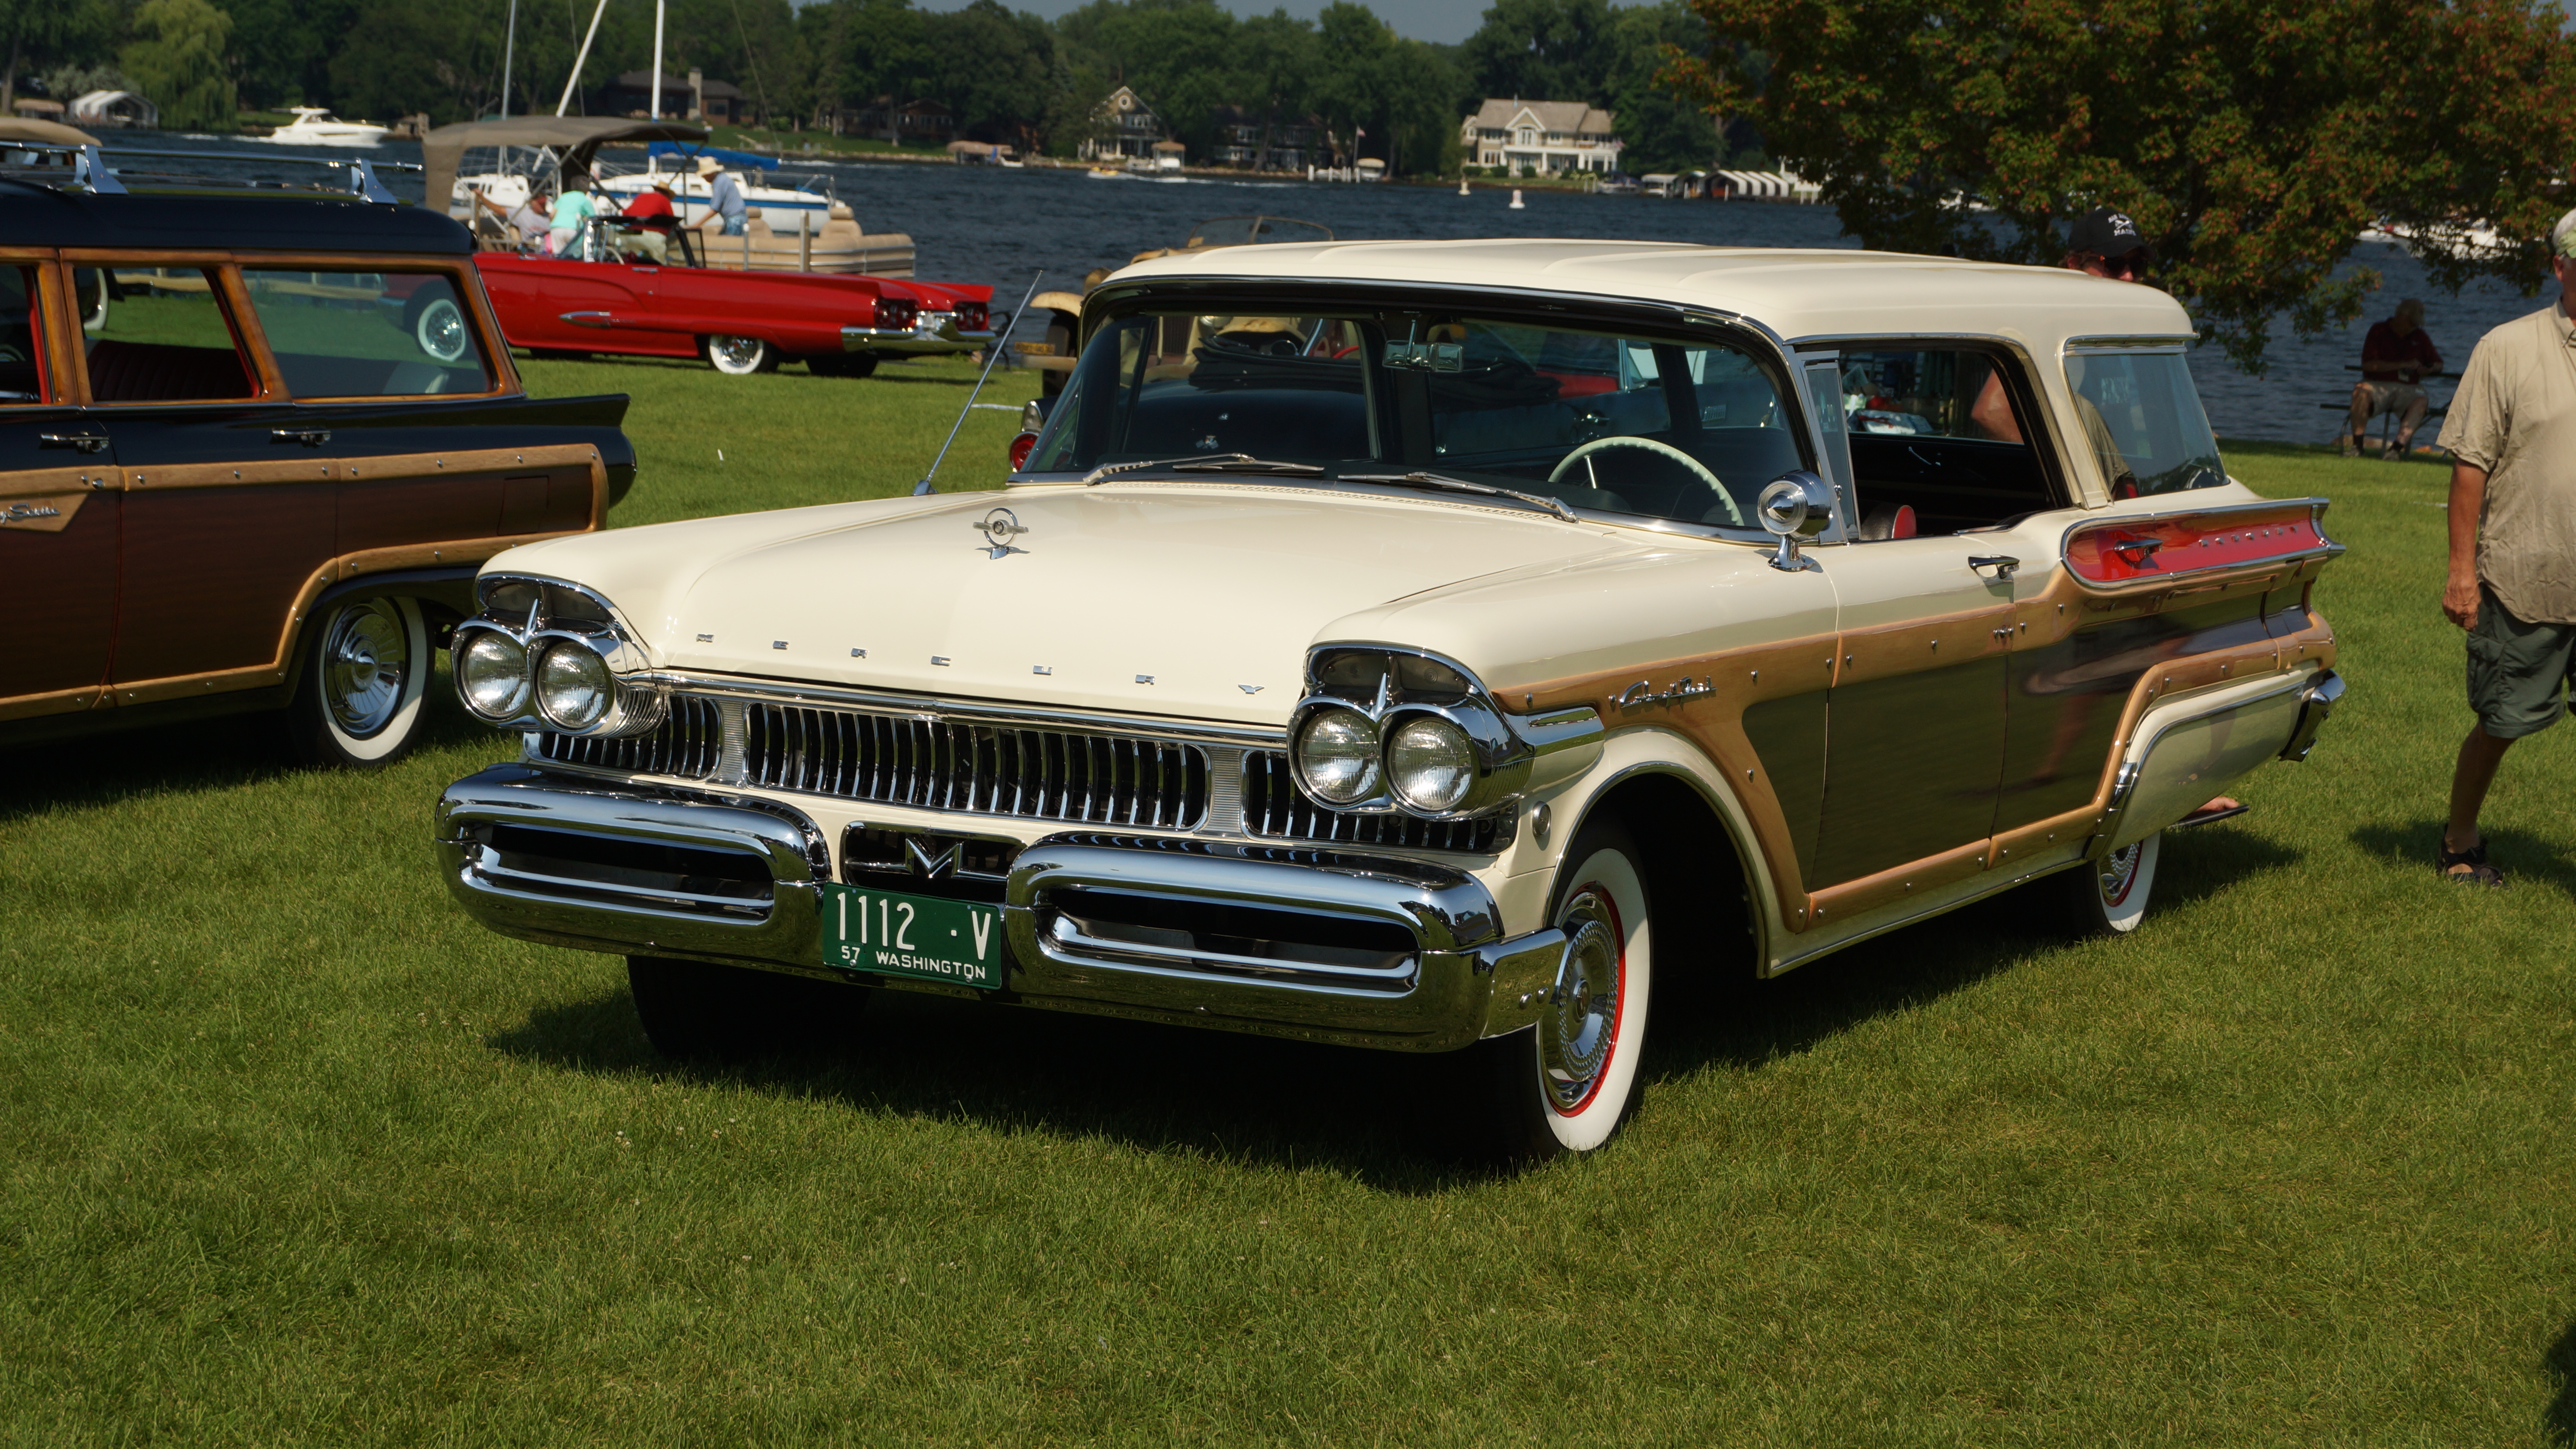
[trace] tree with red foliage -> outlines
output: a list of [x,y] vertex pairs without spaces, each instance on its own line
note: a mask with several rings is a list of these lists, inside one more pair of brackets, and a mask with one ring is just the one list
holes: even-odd
[[[2366,227],[2385,225],[2408,237],[2442,286],[2494,275],[2534,291],[2545,273],[2545,232],[2572,202],[2569,169],[2576,161],[2576,52],[2557,4],[2524,0],[2459,0],[2425,5],[2333,0],[1689,0],[1710,31],[1704,54],[1671,50],[1661,79],[1715,114],[1754,118],[1774,158],[1821,184],[1846,228],[1870,247],[2042,264],[2062,258],[2062,223],[2099,204],[2127,211],[2154,246],[2157,282],[2181,297],[2238,366],[2259,373],[2273,321],[2284,314],[2302,338],[2355,318],[2378,277],[2365,267],[2334,275]],[[2472,231],[2483,223],[2504,238],[2502,247],[2481,246]],[[1759,82],[1744,63],[1755,52],[1768,62]]]

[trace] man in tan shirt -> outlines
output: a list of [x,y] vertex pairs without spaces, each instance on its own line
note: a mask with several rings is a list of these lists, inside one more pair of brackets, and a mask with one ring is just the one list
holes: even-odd
[[2460,749],[2438,865],[2453,881],[2502,887],[2505,874],[2489,863],[2476,820],[2503,757],[2514,740],[2548,727],[2565,713],[2564,693],[2576,654],[2576,211],[2569,211],[2550,232],[2550,266],[2561,292],[2551,307],[2492,329],[2475,347],[2439,439],[2454,459],[2449,506],[2449,569],[2441,607],[2453,622],[2468,630],[2467,691],[2479,721]]

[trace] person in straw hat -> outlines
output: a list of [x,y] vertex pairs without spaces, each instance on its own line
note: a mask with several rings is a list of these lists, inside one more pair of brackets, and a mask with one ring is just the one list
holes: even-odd
[[730,174],[723,171],[716,157],[701,155],[696,160],[697,175],[709,182],[709,213],[697,226],[701,231],[720,227],[720,235],[741,236],[747,230],[748,208],[740,186]]

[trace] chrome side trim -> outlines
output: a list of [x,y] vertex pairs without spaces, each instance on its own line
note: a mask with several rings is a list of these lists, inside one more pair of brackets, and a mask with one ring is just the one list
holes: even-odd
[[[2114,778],[2111,796],[2085,852],[2086,859],[2099,858],[2121,840],[2123,820],[2146,774],[2147,766],[2156,748],[2169,734],[2224,714],[2232,714],[2295,692],[2306,699],[2332,672],[2286,672],[2256,688],[2222,688],[2184,700],[2170,708],[2151,711],[2139,732],[2121,745],[2121,764]],[[2211,788],[2223,788],[2225,780],[2219,780]]]

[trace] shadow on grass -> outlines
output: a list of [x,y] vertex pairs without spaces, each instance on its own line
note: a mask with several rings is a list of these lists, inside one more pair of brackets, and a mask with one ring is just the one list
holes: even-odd
[[[2486,830],[2490,860],[2512,881],[2542,884],[2576,898],[2576,863],[2563,842],[2549,841],[2514,829]],[[2402,825],[2369,825],[2354,829],[2349,838],[2364,850],[2386,862],[2432,874],[2444,822],[2429,818]]]
[[[1657,1021],[1652,1066],[1655,1079],[1684,1077],[1714,1064],[1748,1069],[1798,1054],[1874,1018],[1912,1010],[2074,940],[2058,897],[2073,877],[2061,873],[1848,948],[1775,980],[1691,992]],[[2300,853],[2238,827],[2218,825],[2168,835],[2162,848],[2147,929],[2153,930],[2154,911],[2169,911],[2239,885],[2249,877],[2295,865]]]
[[2576,1445],[2576,1325],[2570,1325],[2544,1355],[2543,1366],[2556,1389],[2543,1417],[2544,1442],[2560,1446]]
[[1491,1179],[1498,1173],[1441,1160],[1408,1135],[1403,1105],[1417,1098],[1430,1059],[948,998],[892,989],[852,987],[863,1004],[839,1040],[730,1065],[677,1064],[653,1052],[625,991],[537,1008],[523,1025],[491,1034],[486,1045],[524,1059],[584,1072],[647,1075],[839,1103],[866,1113],[961,1121],[1008,1133],[1113,1140],[1146,1149],[1256,1165],[1329,1168],[1385,1191],[1416,1195]]
[[[1499,1175],[1446,1161],[1409,1111],[1456,1059],[1332,1047],[879,989],[852,988],[865,1003],[844,1037],[821,1049],[719,1068],[671,1063],[651,1050],[624,991],[540,1007],[521,1025],[486,1038],[493,1050],[585,1073],[653,1075],[840,1102],[864,1112],[968,1121],[995,1130],[1121,1141],[1138,1147],[1254,1164],[1328,1167],[1390,1193],[1431,1193]],[[2043,887],[2018,890],[1866,943],[1773,983],[1661,993],[1647,1068],[1650,1082],[1684,1077],[1714,1063],[1757,1069],[1874,1018],[1909,1011],[2067,941]],[[2164,855],[2179,903],[2296,860],[2294,853],[2242,832],[2214,829]]]
[[[46,768],[0,778],[0,825],[61,807],[105,807],[162,795],[233,789],[304,771],[289,746],[282,714],[267,711],[56,737],[26,748],[41,750]],[[419,748],[430,749],[470,742],[499,742],[506,750],[516,743],[465,715],[441,669],[430,684]]]

